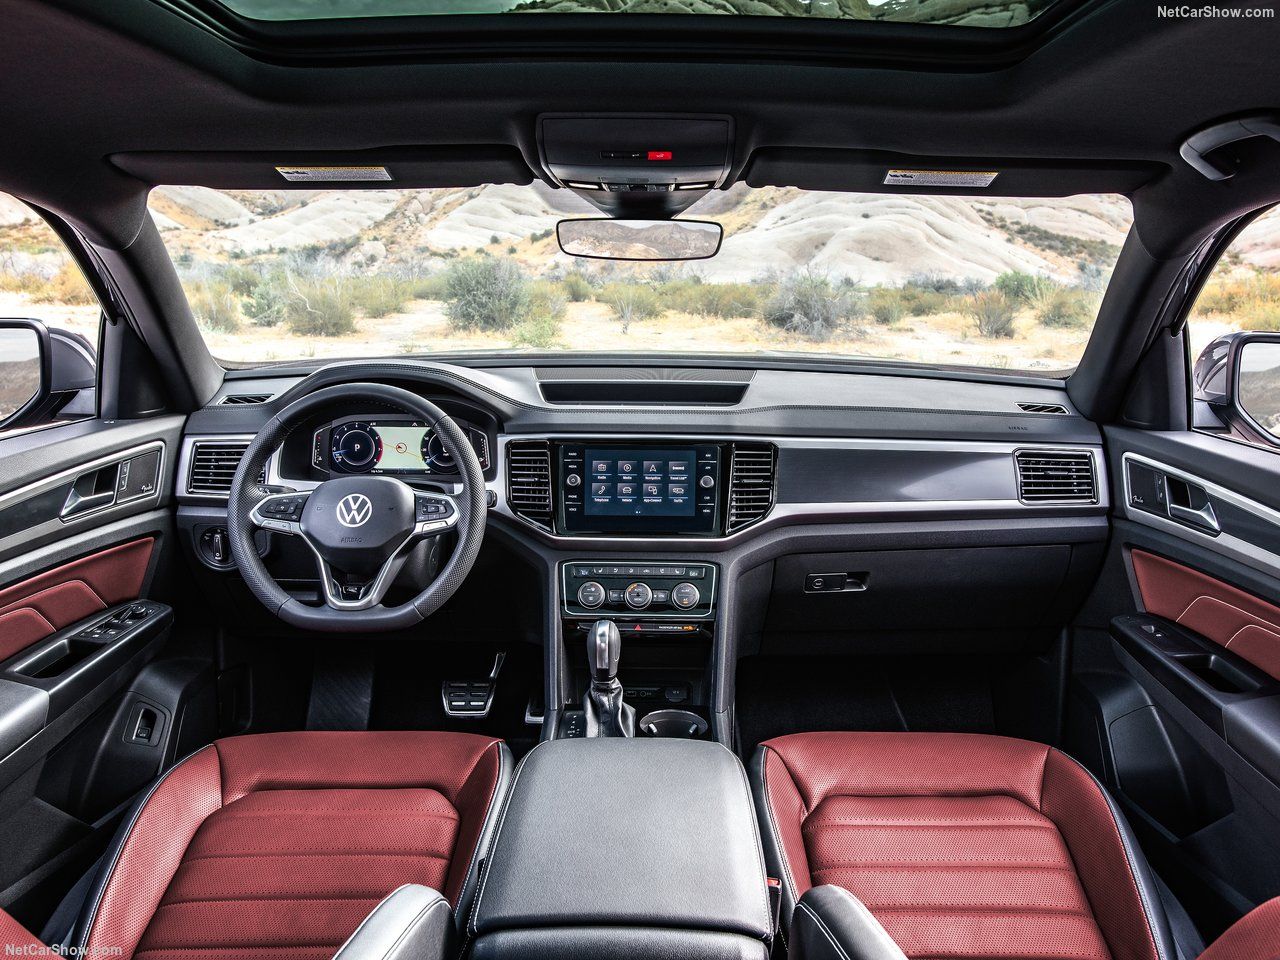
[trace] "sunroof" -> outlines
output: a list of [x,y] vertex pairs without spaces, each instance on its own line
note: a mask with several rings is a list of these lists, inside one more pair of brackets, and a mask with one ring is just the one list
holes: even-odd
[[515,13],[607,13],[734,15],[938,24],[990,28],[1008,28],[1027,23],[1048,8],[1055,0],[221,0],[224,6],[243,17],[271,21],[328,20],[400,16],[467,15]]

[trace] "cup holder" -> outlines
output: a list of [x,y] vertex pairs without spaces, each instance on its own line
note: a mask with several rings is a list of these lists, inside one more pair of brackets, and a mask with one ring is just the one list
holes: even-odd
[[652,737],[694,739],[704,736],[708,729],[708,724],[704,719],[689,711],[676,709],[664,709],[647,713],[639,722],[638,726],[641,733]]

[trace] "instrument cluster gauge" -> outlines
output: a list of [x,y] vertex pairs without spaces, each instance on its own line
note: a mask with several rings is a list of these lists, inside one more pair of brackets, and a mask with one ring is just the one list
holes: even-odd
[[424,436],[422,444],[422,456],[425,463],[430,467],[439,472],[451,472],[457,468],[453,457],[446,449],[438,435],[433,430]]
[[338,426],[332,431],[330,447],[333,465],[339,471],[349,473],[364,473],[376,467],[383,455],[383,447],[382,438],[372,424],[362,421],[352,421]]

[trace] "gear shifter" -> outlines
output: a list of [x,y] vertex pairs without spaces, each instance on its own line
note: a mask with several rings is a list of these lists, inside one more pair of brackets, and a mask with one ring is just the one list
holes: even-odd
[[594,624],[588,635],[588,657],[592,680],[584,700],[584,710],[586,718],[586,736],[591,737],[635,737],[635,711],[623,699],[624,691],[616,676],[621,652],[621,637],[616,625],[612,620],[601,619]]

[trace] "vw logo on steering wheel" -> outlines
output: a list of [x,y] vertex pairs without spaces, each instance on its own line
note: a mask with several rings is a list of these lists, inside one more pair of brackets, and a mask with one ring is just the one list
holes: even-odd
[[368,497],[359,493],[353,493],[346,496],[341,499],[336,508],[336,515],[339,522],[344,526],[351,528],[362,526],[370,519],[372,512],[372,504]]

